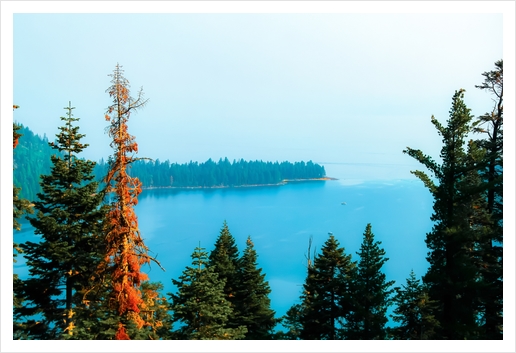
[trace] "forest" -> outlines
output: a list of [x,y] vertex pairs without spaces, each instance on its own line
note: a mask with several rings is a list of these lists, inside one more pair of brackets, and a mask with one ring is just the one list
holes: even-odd
[[[324,167],[310,161],[306,162],[302,161],[293,163],[287,161],[281,162],[246,161],[242,159],[231,162],[226,158],[221,158],[217,163],[210,159],[203,163],[191,162],[182,164],[158,161],[138,160],[131,164],[130,174],[140,180],[143,188],[178,187],[183,188],[208,187],[230,187],[281,184],[284,180],[315,179],[323,179],[326,175]],[[102,160],[95,167],[95,174],[103,176],[110,165]]]
[[[143,189],[150,188],[174,187],[181,188],[231,187],[282,184],[286,180],[306,180],[321,179],[326,176],[325,167],[311,161],[291,162],[286,161],[280,162],[246,161],[242,159],[231,162],[226,158],[220,160],[216,163],[210,159],[204,163],[192,162],[182,164],[172,163],[168,160],[162,162],[158,159],[145,158],[136,160],[130,165],[129,174],[141,181]],[[18,133],[23,136],[13,154],[14,169],[13,176],[15,186],[20,188],[20,197],[30,200],[37,200],[37,194],[42,192],[39,176],[49,174],[51,169],[51,157],[55,154],[62,156],[60,152],[52,149],[46,136],[41,137],[33,132],[29,127],[17,125]],[[101,189],[104,185],[103,179],[109,168],[109,162],[102,159],[94,165],[93,174]]]
[[30,200],[35,200],[37,196],[41,191],[40,180],[39,176],[48,174],[52,167],[51,156],[55,153],[49,145],[48,138],[45,136],[41,137],[33,132],[31,129],[22,125],[15,125],[18,132],[23,138],[19,142],[13,154],[13,164],[14,168],[13,175],[13,179],[14,185],[20,188],[20,197]]
[[[162,265],[151,254],[140,233],[135,207],[143,187],[241,185],[295,178],[322,178],[324,169],[311,162],[291,164],[219,160],[179,165],[138,160],[135,137],[129,133],[129,116],[147,104],[141,90],[133,97],[121,66],[116,64],[107,92],[112,100],[105,113],[113,154],[105,164],[82,159],[79,154],[86,148],[70,104],[54,141],[35,142],[31,131],[13,124],[13,148],[30,158],[44,158],[45,142],[52,151],[44,166],[50,168],[39,177],[39,197],[30,201],[13,185],[13,231],[20,231],[20,217],[27,217],[41,241],[13,244],[13,257],[25,256],[29,277],[22,279],[15,272],[13,282],[13,338],[36,340],[78,339],[83,340],[113,339],[118,340],[236,340],[503,340],[503,63],[500,59],[492,70],[481,73],[483,81],[476,87],[492,97],[494,104],[485,114],[474,116],[464,101],[465,91],[459,88],[452,97],[448,120],[443,125],[432,115],[431,120],[442,140],[440,162],[418,149],[407,147],[403,152],[419,162],[424,169],[413,171],[433,196],[432,230],[426,234],[428,270],[419,280],[413,271],[400,287],[388,279],[381,269],[389,257],[375,237],[372,224],[366,225],[356,260],[342,248],[331,232],[320,250],[311,254],[309,242],[305,280],[299,300],[283,317],[277,317],[270,304],[270,287],[257,261],[258,255],[250,236],[241,254],[227,224],[223,222],[213,250],[209,253],[200,245],[192,251],[191,262],[178,278],[171,279],[177,288],[175,293],[163,293],[163,283],[152,281],[141,269],[146,264]],[[16,161],[14,173],[33,177],[39,172],[32,163]],[[245,165],[248,173],[236,173]],[[388,327],[389,314],[395,325]]]

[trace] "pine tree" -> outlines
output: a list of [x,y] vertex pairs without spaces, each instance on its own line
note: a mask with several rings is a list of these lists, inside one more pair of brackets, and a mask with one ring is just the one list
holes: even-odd
[[246,243],[246,247],[242,256],[238,270],[238,288],[236,292],[236,307],[239,308],[236,319],[236,325],[247,327],[247,333],[244,339],[253,340],[264,340],[273,338],[273,329],[277,322],[274,317],[275,313],[270,306],[270,300],[268,296],[271,291],[268,283],[265,279],[265,274],[262,274],[262,269],[257,267],[257,254],[249,235]]
[[[33,210],[28,200],[23,199],[19,197],[20,189],[13,185],[13,229],[17,231],[21,231],[21,225],[17,220],[25,213],[32,214]],[[24,303],[24,300],[22,292],[23,286],[23,280],[22,282],[17,274],[13,274],[13,307],[17,310],[23,307]],[[21,335],[25,325],[17,321],[20,318],[16,317],[13,321],[13,332],[15,337]],[[18,131],[21,127],[18,125],[13,123],[13,150],[17,147],[20,137],[22,136]],[[22,253],[22,250],[18,244],[13,242],[14,253],[13,254],[13,262],[16,262],[16,258],[19,253]],[[20,107],[16,105],[13,105],[13,110]]]
[[282,330],[278,331],[275,336],[275,339],[284,340],[296,340],[300,339],[301,331],[303,326],[301,321],[302,317],[303,308],[301,304],[295,304],[288,309],[286,313],[281,319],[281,325],[287,329],[286,332]]
[[495,62],[495,70],[483,73],[484,82],[476,87],[493,95],[494,106],[491,112],[478,117],[474,122],[475,132],[484,134],[485,138],[475,141],[483,153],[483,159],[478,163],[483,193],[483,203],[476,205],[479,212],[484,214],[476,218],[476,225],[484,230],[479,243],[481,280],[482,286],[480,294],[482,305],[482,327],[484,339],[503,339],[503,60]]
[[[172,339],[172,317],[169,311],[169,304],[167,298],[161,294],[163,287],[162,282],[153,282],[145,281],[141,283],[140,289],[142,301],[140,305],[140,310],[139,315],[145,323],[143,326],[139,326],[137,320],[128,320],[124,326],[124,330],[130,340],[149,340]],[[81,339],[100,340],[113,340],[116,336],[120,321],[120,316],[109,307],[109,300],[112,289],[109,280],[105,280],[102,288],[96,287],[92,289],[96,292],[95,300],[89,303],[92,312],[98,313],[96,319],[84,318],[88,322],[88,326],[80,332]]]
[[52,149],[46,136],[41,137],[30,130],[29,128],[22,125],[16,125],[15,132],[16,135],[23,135],[23,138],[14,141],[18,144],[14,150],[13,161],[14,168],[13,175],[13,183],[19,190],[18,194],[20,198],[32,201],[37,199],[37,194],[42,192],[40,185],[40,175],[44,174],[46,175],[50,173],[52,163],[51,160],[52,155],[56,154],[56,151]]
[[232,312],[230,316],[228,326],[235,328],[239,326],[237,318],[240,312],[244,309],[237,305],[237,291],[239,287],[238,269],[240,266],[238,249],[236,245],[234,237],[231,234],[226,221],[224,221],[220,234],[215,243],[214,249],[210,252],[209,259],[209,264],[220,279],[225,281],[224,290],[226,298],[229,302],[232,309]]
[[178,280],[172,279],[173,284],[178,288],[177,294],[168,293],[172,302],[170,308],[173,312],[173,321],[183,324],[175,333],[179,339],[187,340],[210,339],[226,340],[243,338],[246,332],[245,327],[229,328],[227,324],[232,313],[232,309],[224,292],[225,280],[219,278],[213,267],[208,265],[207,254],[202,247],[197,247],[192,255],[192,265],[186,268]]
[[172,323],[172,317],[169,311],[169,304],[165,296],[161,295],[161,291],[163,290],[163,284],[159,282],[152,283],[147,281],[142,283],[141,288],[143,304],[142,302],[140,313],[148,324],[146,326],[147,330],[138,330],[139,334],[143,334],[143,339],[171,339]]
[[423,340],[432,339],[439,324],[432,313],[437,302],[430,299],[427,292],[416,277],[412,270],[406,284],[401,286],[404,288],[395,288],[396,294],[394,301],[396,305],[392,317],[394,321],[400,324],[392,330],[393,338],[401,340]]
[[343,324],[349,314],[351,290],[350,285],[353,278],[356,264],[351,261],[351,255],[345,255],[345,248],[339,247],[339,243],[331,233],[329,238],[322,247],[322,254],[316,256],[312,266],[308,266],[308,273],[306,281],[303,287],[301,319],[302,327],[300,334],[300,339],[326,339],[333,340],[342,338]]
[[143,90],[139,91],[137,100],[130,97],[130,88],[128,80],[124,77],[122,68],[118,63],[112,75],[111,85],[107,90],[114,103],[108,107],[105,117],[110,123],[108,131],[109,136],[113,139],[110,145],[114,150],[114,154],[110,161],[110,166],[105,182],[107,186],[106,191],[110,193],[111,200],[110,207],[107,217],[106,242],[106,250],[105,262],[109,265],[100,271],[109,276],[112,286],[112,291],[109,301],[110,306],[119,316],[115,337],[117,339],[130,339],[128,332],[129,326],[134,325],[139,329],[149,326],[151,322],[144,319],[140,313],[143,302],[141,288],[142,282],[148,279],[147,275],[141,271],[141,266],[148,263],[152,260],[157,261],[148,255],[148,249],[144,243],[139,230],[137,218],[134,208],[138,201],[137,197],[141,192],[141,184],[138,179],[130,176],[128,172],[131,163],[137,159],[133,155],[138,152],[138,146],[134,137],[128,133],[128,122],[131,112],[136,111],[147,103],[143,98]]
[[[13,185],[13,229],[20,231],[21,226],[18,220],[24,213],[34,213],[28,200],[20,198],[19,196],[21,189]],[[17,147],[19,143],[19,139],[22,135],[18,132],[21,128],[21,126],[17,124],[13,123],[13,150]],[[13,105],[13,110],[20,107],[17,105]],[[16,243],[14,248],[17,248]]]
[[479,234],[472,226],[472,218],[475,214],[475,200],[478,200],[475,176],[477,172],[471,161],[474,156],[465,149],[466,138],[472,130],[471,124],[472,116],[464,101],[464,89],[454,93],[449,119],[445,128],[432,115],[432,122],[444,140],[441,152],[442,165],[438,164],[419,150],[408,148],[404,152],[416,159],[431,171],[433,179],[421,171],[411,172],[423,181],[434,197],[434,212],[431,218],[434,223],[433,231],[427,234],[426,242],[430,251],[427,260],[431,263],[423,282],[428,286],[429,296],[439,303],[435,315],[441,326],[437,338],[446,339],[473,339],[479,337],[477,318],[479,308],[478,291],[479,287],[476,245],[479,239]]
[[[79,142],[84,135],[79,133],[79,127],[72,124],[80,119],[72,117],[72,108],[69,104],[67,116],[61,118],[65,123],[57,137],[56,143],[49,143],[53,148],[61,153],[63,157],[53,156],[51,174],[41,176],[42,193],[38,195],[39,201],[35,201],[36,217],[28,218],[35,229],[35,234],[41,235],[40,243],[28,242],[20,245],[29,268],[29,278],[23,281],[17,287],[25,301],[24,305],[15,309],[15,316],[20,319],[25,317],[25,322],[21,327],[20,338],[57,339],[73,335],[75,327],[82,324],[74,319],[77,313],[88,308],[84,303],[87,288],[91,285],[91,279],[101,259],[102,221],[106,212],[101,206],[101,197],[97,192],[97,183],[93,181],[94,162],[81,159],[77,155],[88,146]],[[42,317],[36,321],[35,315]]]
[[357,252],[360,258],[353,282],[352,289],[354,294],[352,300],[352,312],[346,325],[346,338],[351,339],[361,339],[365,340],[382,339],[387,339],[387,331],[386,324],[388,320],[386,312],[392,301],[391,296],[394,290],[390,288],[395,281],[386,281],[386,275],[381,271],[382,267],[388,259],[385,256],[385,252],[380,246],[382,242],[374,240],[371,224],[368,224],[364,233],[362,245],[359,252]]
[[[18,220],[24,213],[32,213],[33,211],[29,201],[25,199],[19,197],[21,189],[13,185],[13,229],[18,231],[22,228]],[[18,131],[20,130],[21,126],[13,123],[13,150],[18,146],[19,139],[22,135]],[[15,105],[14,107],[19,108]]]

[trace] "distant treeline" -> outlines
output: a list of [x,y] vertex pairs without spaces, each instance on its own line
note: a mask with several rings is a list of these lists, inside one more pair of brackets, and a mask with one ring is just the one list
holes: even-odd
[[[311,161],[306,162],[272,162],[236,160],[230,162],[227,157],[216,162],[211,159],[203,163],[192,162],[181,164],[158,160],[139,160],[132,164],[129,172],[140,179],[144,188],[155,187],[223,187],[275,184],[280,183],[285,179],[312,179],[325,177],[326,173],[324,167]],[[19,140],[19,144],[13,152],[14,168],[13,176],[15,185],[21,188],[20,197],[32,201],[37,199],[37,193],[41,193],[40,176],[50,174],[51,161],[50,157],[57,153],[49,145],[48,137],[36,134],[27,127],[22,126],[18,132],[22,135]],[[96,164],[94,171],[96,180],[101,182],[107,173],[108,165],[106,161],[102,160]]]
[[37,193],[41,193],[40,180],[40,175],[46,175],[50,174],[50,168],[52,164],[50,157],[57,152],[49,146],[47,136],[41,137],[33,132],[27,127],[20,124],[21,128],[17,131],[21,135],[18,146],[14,149],[13,160],[14,171],[13,172],[13,181],[15,186],[21,188],[20,197],[31,201],[36,199]]
[[[130,174],[139,178],[144,188],[155,187],[227,187],[253,185],[279,184],[286,179],[312,179],[325,177],[326,173],[324,167],[311,161],[306,162],[302,161],[293,163],[285,161],[281,162],[246,161],[242,159],[231,162],[227,158],[221,159],[217,163],[210,159],[203,163],[192,162],[181,164],[166,161],[162,162],[158,159],[155,161],[139,160],[132,164]],[[95,174],[99,179],[105,175],[108,169],[108,163],[102,160],[96,165]]]

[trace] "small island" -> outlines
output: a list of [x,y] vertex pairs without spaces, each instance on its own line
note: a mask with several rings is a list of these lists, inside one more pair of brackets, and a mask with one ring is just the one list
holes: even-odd
[[[226,158],[221,158],[216,162],[210,159],[203,163],[190,161],[189,163],[172,163],[168,160],[164,161],[146,159],[136,160],[129,169],[130,174],[139,178],[143,189],[173,188],[180,189],[246,188],[250,187],[281,186],[289,183],[327,181],[337,179],[326,176],[326,172],[323,166],[311,161],[289,162],[265,162],[260,160],[248,161],[242,159],[230,161]],[[30,128],[20,125],[19,132],[23,137],[15,150],[13,157],[15,168],[13,174],[14,183],[16,187],[21,188],[20,197],[30,200],[37,200],[37,194],[42,191],[39,181],[39,175],[49,175],[51,166],[51,155],[61,155],[51,148],[47,137],[36,134]],[[109,168],[109,163],[102,158],[94,167],[95,180],[103,187],[104,178]]]
[[[323,166],[311,161],[291,162],[286,161],[282,162],[246,161],[242,159],[230,162],[227,157],[216,162],[211,159],[203,163],[191,162],[182,164],[166,162],[143,160],[139,160],[132,164],[130,174],[138,178],[142,183],[142,189],[171,188],[191,189],[208,188],[254,187],[261,186],[279,186],[294,182],[336,180],[327,176]],[[104,175],[104,169],[108,168],[106,163],[102,161],[96,165],[95,175]]]

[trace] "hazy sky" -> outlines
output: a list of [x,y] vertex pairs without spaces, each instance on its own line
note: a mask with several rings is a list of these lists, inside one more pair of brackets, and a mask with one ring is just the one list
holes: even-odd
[[476,116],[491,109],[491,96],[473,87],[483,81],[481,73],[494,68],[494,62],[503,57],[502,13],[438,14],[268,13],[204,14],[194,13],[76,14],[14,13],[14,102],[21,107],[14,114],[14,120],[53,140],[69,100],[89,145],[83,156],[95,160],[108,157],[111,152],[104,113],[111,100],[105,91],[110,84],[110,75],[117,62],[121,64],[135,96],[142,86],[149,103],[146,107],[130,117],[129,128],[139,145],[139,156],[179,162],[217,160],[222,157],[282,161],[312,160],[321,163],[378,163],[403,166],[398,177],[409,176],[410,164],[418,166],[401,151],[407,146],[419,148],[438,157],[441,140],[430,123],[432,113],[443,122],[447,119],[453,93],[459,88],[466,88],[466,102]]

